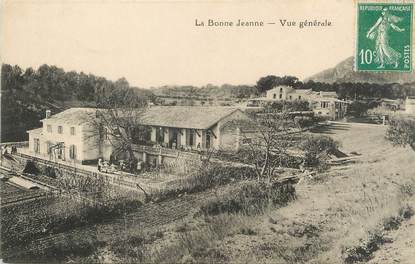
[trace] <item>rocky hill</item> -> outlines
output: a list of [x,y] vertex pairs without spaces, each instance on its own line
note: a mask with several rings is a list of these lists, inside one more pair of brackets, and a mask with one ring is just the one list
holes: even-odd
[[354,71],[354,57],[349,57],[335,66],[335,67],[324,70],[304,80],[305,82],[311,80],[316,82],[335,83],[350,82],[355,83],[360,82],[377,83],[381,84],[388,83],[408,83],[415,82],[415,74],[413,73],[382,72],[358,72]]

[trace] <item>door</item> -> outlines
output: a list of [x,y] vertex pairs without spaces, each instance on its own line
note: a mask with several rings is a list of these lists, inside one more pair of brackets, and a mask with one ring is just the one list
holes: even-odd
[[209,149],[211,146],[211,133],[212,132],[208,131],[206,133],[206,149]]

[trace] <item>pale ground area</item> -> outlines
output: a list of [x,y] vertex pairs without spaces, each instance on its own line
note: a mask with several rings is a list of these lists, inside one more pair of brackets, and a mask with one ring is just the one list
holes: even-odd
[[[367,236],[367,231],[372,229],[386,217],[397,214],[398,209],[406,204],[414,205],[414,196],[407,201],[401,201],[399,187],[395,183],[415,183],[415,152],[408,148],[393,148],[384,138],[386,127],[378,125],[372,125],[349,123],[335,123],[328,129],[320,131],[341,142],[341,150],[351,156],[350,152],[359,153],[357,162],[333,167],[328,172],[316,176],[314,180],[304,181],[296,187],[298,196],[297,200],[286,207],[268,212],[265,217],[259,217],[251,219],[256,235],[251,236],[239,235],[227,238],[218,247],[224,247],[234,260],[245,262],[257,261],[261,263],[342,263],[341,250],[344,246],[358,246],[360,237],[364,240]],[[395,233],[391,231],[392,243],[382,246],[376,254],[372,263],[392,263],[396,259],[400,263],[415,263],[415,233],[414,218],[407,222],[403,222],[401,228]],[[304,228],[311,230],[308,235],[289,235],[299,229]],[[296,259],[293,255],[297,255],[305,254],[301,259]]]

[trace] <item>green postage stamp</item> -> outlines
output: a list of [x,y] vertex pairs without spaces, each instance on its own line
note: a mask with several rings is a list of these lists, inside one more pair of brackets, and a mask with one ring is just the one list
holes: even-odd
[[357,7],[357,39],[355,64],[357,71],[389,71],[408,72],[412,71],[412,59],[413,61],[412,48],[413,20],[413,4],[359,3]]

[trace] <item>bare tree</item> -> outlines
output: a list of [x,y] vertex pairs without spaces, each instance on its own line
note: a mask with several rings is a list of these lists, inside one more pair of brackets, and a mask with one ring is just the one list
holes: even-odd
[[91,136],[96,138],[96,143],[102,146],[106,144],[111,146],[114,155],[118,155],[127,154],[128,158],[128,163],[130,166],[130,170],[134,170],[137,160],[134,155],[133,146],[136,140],[143,138],[146,128],[140,124],[140,117],[145,110],[147,103],[145,99],[139,97],[133,88],[129,88],[124,85],[120,86],[114,85],[110,87],[103,87],[96,96],[96,113],[92,123]]
[[292,145],[300,130],[288,112],[280,112],[270,107],[266,107],[262,113],[258,113],[255,118],[257,123],[256,135],[248,138],[246,134],[241,135],[247,141],[242,150],[242,155],[245,156],[246,162],[253,164],[258,181],[261,179],[266,179],[270,181],[274,174],[277,168],[284,166],[284,162],[289,155],[290,148]]

